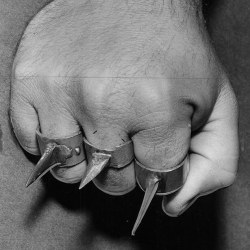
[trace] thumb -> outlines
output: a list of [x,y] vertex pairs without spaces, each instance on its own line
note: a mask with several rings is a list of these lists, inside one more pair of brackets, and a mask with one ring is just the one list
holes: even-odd
[[186,182],[180,191],[170,197],[164,197],[163,204],[163,209],[169,216],[177,216],[181,214],[199,197],[213,192],[221,188],[229,186],[234,182],[236,175],[239,154],[238,149],[238,116],[236,99],[228,83],[222,91],[215,105],[212,113],[207,123],[200,132],[193,136],[190,147],[191,154],[190,157],[190,170]]

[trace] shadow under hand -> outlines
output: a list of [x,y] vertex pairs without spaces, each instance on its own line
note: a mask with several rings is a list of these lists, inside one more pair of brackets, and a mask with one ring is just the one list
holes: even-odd
[[216,205],[217,207],[217,196],[215,194],[201,198],[180,217],[174,218],[169,217],[164,214],[161,209],[161,198],[155,200],[144,219],[144,220],[136,235],[136,240],[143,245],[142,249],[190,249],[215,250],[217,245],[216,239],[218,235]]
[[161,209],[161,197],[156,196],[153,200],[141,224],[136,233],[135,237],[131,237],[131,232],[142,202],[144,193],[138,187],[129,194],[121,196],[111,196],[104,193],[99,190],[91,183],[86,186],[83,190],[79,191],[78,184],[71,185],[62,183],[53,178],[49,173],[43,177],[43,183],[45,191],[34,204],[26,221],[29,227],[34,222],[34,218],[38,218],[44,208],[48,200],[53,200],[57,202],[66,209],[72,211],[72,213],[77,212],[90,214],[92,224],[88,229],[84,228],[78,238],[80,243],[84,246],[89,245],[93,245],[95,239],[95,235],[98,234],[113,240],[125,240],[133,242],[139,249],[201,249],[216,249],[217,243],[218,231],[216,207],[219,205],[216,193],[202,198],[201,198],[181,216],[177,218],[171,218],[165,215]]

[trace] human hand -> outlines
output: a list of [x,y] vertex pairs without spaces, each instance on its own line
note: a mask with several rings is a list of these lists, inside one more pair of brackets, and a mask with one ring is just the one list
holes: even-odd
[[[122,2],[107,1],[101,4],[96,2],[90,5],[73,1],[60,7],[53,3],[49,5],[36,16],[28,27],[18,49],[13,68],[13,79],[11,89],[11,117],[16,136],[24,149],[33,154],[39,154],[35,133],[39,125],[41,132],[48,137],[55,138],[69,136],[82,129],[88,141],[100,148],[112,148],[132,138],[136,159],[144,165],[154,169],[170,168],[179,164],[188,152],[190,170],[184,186],[170,198],[167,196],[163,198],[163,209],[169,216],[177,216],[187,209],[196,198],[232,184],[236,176],[238,155],[237,112],[236,100],[228,79],[217,58],[209,41],[198,6],[188,8],[177,1],[176,6],[135,3],[128,5]],[[106,192],[113,194],[123,194],[135,188],[134,162],[125,168],[118,170],[107,168],[99,175],[99,187]],[[80,181],[86,170],[86,161],[71,168],[57,167],[52,170],[52,174],[61,181],[71,183]]]

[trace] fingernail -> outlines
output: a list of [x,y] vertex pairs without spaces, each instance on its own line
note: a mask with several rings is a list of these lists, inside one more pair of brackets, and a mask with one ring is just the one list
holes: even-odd
[[163,200],[167,199],[166,198],[166,197],[163,199],[162,204],[162,208],[165,214],[166,213],[168,216],[173,217],[178,217],[182,215],[186,210],[188,210],[189,207],[197,200],[199,196],[195,196],[195,197],[191,199],[183,205],[181,210],[179,212],[175,213],[171,213],[167,212],[165,208],[167,206],[163,204],[167,202]]
[[166,211],[164,203],[164,199],[163,198],[162,205],[162,209],[164,213],[170,217],[178,217],[178,213],[174,214],[176,213],[170,213]]
[[195,197],[191,199],[186,203],[184,207],[178,214],[178,216],[182,215],[185,211],[186,213],[186,209],[187,211],[189,207],[190,209],[190,205],[191,207],[195,201],[199,198],[199,196],[195,196]]

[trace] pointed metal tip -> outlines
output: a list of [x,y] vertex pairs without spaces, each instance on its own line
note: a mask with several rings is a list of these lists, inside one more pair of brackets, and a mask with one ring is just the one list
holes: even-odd
[[156,179],[151,181],[146,190],[145,193],[141,207],[139,212],[135,223],[131,233],[132,236],[135,236],[135,233],[141,222],[151,202],[153,198],[156,193],[157,189],[158,189],[159,181],[160,180]]
[[26,183],[25,187],[27,188],[36,180],[32,180],[30,177]]
[[44,175],[51,169],[56,166],[60,165],[60,163],[57,163],[53,161],[53,157],[52,155],[55,148],[55,146],[53,145],[49,145],[46,149],[44,153],[40,159],[32,172],[29,177],[26,184],[26,187],[28,187],[37,180],[38,180]]
[[104,168],[108,163],[112,155],[100,153],[95,153],[94,152],[92,161],[90,163],[87,168],[89,168],[88,169],[83,177],[79,187],[79,189],[81,189],[96,177]]

